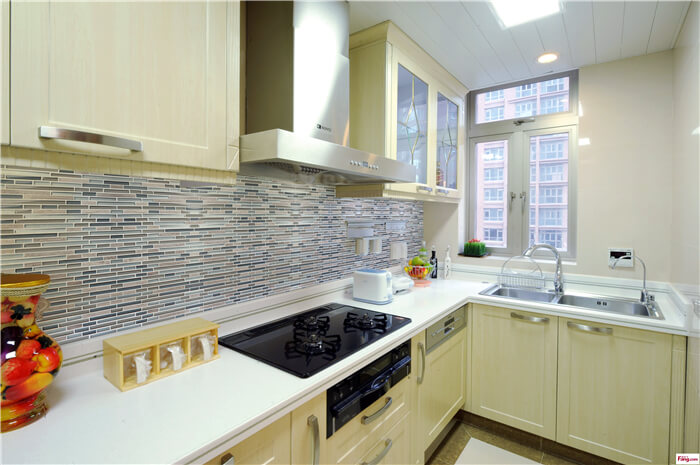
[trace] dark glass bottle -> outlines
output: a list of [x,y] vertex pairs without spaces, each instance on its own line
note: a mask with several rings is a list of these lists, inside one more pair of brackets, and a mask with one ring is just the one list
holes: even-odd
[[434,244],[431,248],[431,257],[429,261],[430,264],[433,265],[433,269],[430,276],[432,279],[436,279],[438,275],[438,260],[436,256],[436,250]]

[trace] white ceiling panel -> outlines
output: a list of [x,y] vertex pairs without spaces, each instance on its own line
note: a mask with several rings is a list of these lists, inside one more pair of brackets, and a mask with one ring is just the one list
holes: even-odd
[[618,60],[621,56],[621,46],[624,16],[624,3],[620,2],[595,2],[593,5],[593,12],[595,43],[596,62],[604,62]]
[[[486,1],[463,0],[459,1],[372,1],[350,0],[350,28],[353,33],[386,20],[392,21],[430,54],[469,89],[477,89],[556,72],[670,49],[674,46],[691,1],[595,1],[562,0],[562,13],[504,30]],[[559,60],[549,65],[538,64],[535,59],[545,51],[559,52]]]
[[563,3],[564,8],[563,15],[573,62],[578,66],[593,64],[596,62],[595,47],[595,41],[593,17],[592,6],[590,2],[576,2],[568,1]]
[[663,1],[659,1],[657,7],[646,53],[654,53],[670,49],[674,46],[680,28],[689,8],[689,2]]
[[645,54],[648,46],[657,5],[657,2],[625,2],[624,22],[623,27],[621,51],[621,55],[625,57],[637,56]]

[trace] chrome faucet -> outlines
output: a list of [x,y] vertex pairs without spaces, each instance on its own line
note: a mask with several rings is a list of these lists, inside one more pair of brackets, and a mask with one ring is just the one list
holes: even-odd
[[615,269],[620,260],[624,259],[628,259],[637,260],[642,264],[643,268],[643,287],[641,293],[640,302],[644,304],[648,304],[655,300],[654,296],[649,293],[646,287],[646,266],[644,261],[637,255],[626,254],[622,256],[615,259],[611,266],[611,269]]
[[548,244],[532,244],[524,253],[523,251],[523,256],[531,257],[534,252],[539,249],[544,249],[548,250],[554,254],[556,261],[556,266],[554,280],[554,290],[557,295],[563,294],[564,289],[562,276],[561,263],[561,257],[559,253],[556,248]]

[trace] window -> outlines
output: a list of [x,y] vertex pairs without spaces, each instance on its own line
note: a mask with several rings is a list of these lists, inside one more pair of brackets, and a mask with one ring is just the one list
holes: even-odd
[[540,114],[548,114],[566,111],[567,107],[567,101],[565,96],[555,96],[551,97],[542,97],[541,102]]
[[536,114],[536,100],[529,100],[517,103],[516,102],[515,111],[515,117],[526,116],[532,116]]
[[503,181],[503,167],[498,168],[486,168],[484,171],[484,181]]
[[548,93],[560,91],[565,90],[567,82],[562,78],[550,80],[541,83],[541,93]]
[[535,83],[533,84],[527,84],[519,86],[515,88],[516,90],[515,94],[516,98],[526,97],[530,96],[537,95],[537,84]]
[[563,187],[541,187],[539,197],[539,203],[544,204],[563,203]]
[[485,121],[495,121],[504,119],[504,106],[489,108],[485,109]]
[[503,161],[504,151],[503,147],[484,147],[483,160],[486,161]]
[[485,208],[484,211],[484,221],[503,221],[503,208]]
[[494,91],[485,93],[485,101],[487,102],[491,102],[503,100],[504,96],[504,91],[502,89]]
[[577,99],[577,72],[574,71],[553,76],[546,79],[532,79],[504,87],[487,89],[483,91],[470,94],[470,117],[472,128],[487,123],[501,122],[517,118],[530,117],[541,115],[554,115],[571,112],[570,116],[574,117],[579,105],[569,104]]
[[503,199],[503,189],[493,188],[487,188],[489,189],[484,189],[484,200],[487,201],[502,201]]
[[502,241],[503,237],[503,230],[498,228],[488,228],[484,230],[484,241],[489,242],[489,241],[493,242],[497,242]]
[[[540,166],[540,182],[562,181],[566,181],[564,169],[567,164],[559,163],[554,164],[544,164]],[[530,167],[535,169],[535,164]]]
[[[498,87],[471,92],[469,96],[470,142],[468,222],[468,238],[482,239],[494,255],[520,255],[530,244],[545,243],[556,247],[564,258],[574,258],[576,250],[576,147],[578,119],[578,71],[573,71],[513,83]],[[527,124],[514,124],[514,119],[527,118]]]

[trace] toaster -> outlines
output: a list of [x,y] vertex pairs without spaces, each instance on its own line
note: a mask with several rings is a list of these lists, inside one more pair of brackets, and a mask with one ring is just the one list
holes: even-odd
[[381,270],[367,268],[356,270],[353,274],[353,299],[358,301],[375,304],[389,304],[393,299],[392,274],[385,270]]

